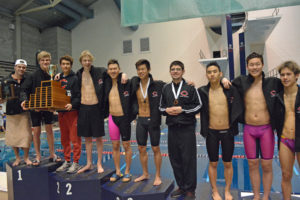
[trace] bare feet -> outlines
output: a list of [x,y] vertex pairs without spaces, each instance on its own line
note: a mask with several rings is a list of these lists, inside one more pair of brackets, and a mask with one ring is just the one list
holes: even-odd
[[32,165],[35,166],[39,166],[41,162],[40,160],[42,159],[40,157],[36,157],[33,162]]
[[149,179],[149,175],[144,175],[143,173],[143,175],[135,179],[134,182],[138,182],[143,181]]
[[213,200],[222,200],[222,199],[219,193],[218,192],[217,190],[216,192],[212,192],[212,196]]
[[264,195],[262,199],[263,200],[269,200],[269,196],[267,194],[266,196]]
[[225,191],[225,200],[233,200],[233,198],[230,192],[229,191]]
[[87,164],[87,165],[80,169],[77,173],[77,174],[82,173],[86,171],[91,170],[93,169],[93,165],[91,164]]
[[28,159],[24,159],[24,161],[26,164],[27,165],[32,165],[32,161],[31,160],[27,158]]
[[99,163],[101,164],[97,163],[97,169],[98,173],[103,173],[104,171],[103,167],[102,167],[101,163]]
[[19,165],[21,161],[20,158],[16,158],[15,162],[11,165],[14,166],[18,166]]
[[156,186],[160,185],[162,182],[160,177],[158,176],[159,177],[155,177],[155,179],[153,185]]

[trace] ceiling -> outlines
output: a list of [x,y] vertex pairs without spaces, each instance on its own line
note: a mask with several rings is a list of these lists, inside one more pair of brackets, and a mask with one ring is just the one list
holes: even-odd
[[36,27],[42,30],[51,27],[58,26],[63,28],[67,30],[71,30],[82,21],[80,20],[86,19],[93,18],[94,14],[93,10],[88,7],[98,0],[0,0],[0,14],[5,15],[10,17],[21,16],[22,20],[23,21]]

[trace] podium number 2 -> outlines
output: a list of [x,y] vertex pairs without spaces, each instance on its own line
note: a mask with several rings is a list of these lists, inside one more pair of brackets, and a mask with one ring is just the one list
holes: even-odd
[[67,183],[66,186],[67,189],[68,187],[66,194],[67,195],[72,195],[71,189],[72,187],[71,183]]
[[19,170],[17,171],[18,175],[18,181],[22,181],[23,180],[22,177],[21,170]]

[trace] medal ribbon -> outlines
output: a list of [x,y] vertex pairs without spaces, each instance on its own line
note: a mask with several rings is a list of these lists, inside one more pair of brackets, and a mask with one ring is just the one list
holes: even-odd
[[150,82],[150,78],[148,78],[147,86],[146,91],[145,93],[144,93],[141,81],[140,82],[140,88],[142,95],[144,99],[145,100],[146,100],[149,86]]
[[177,92],[176,94],[174,84],[172,81],[172,89],[174,96],[175,100],[179,99],[178,98],[182,87],[183,81],[181,81]]

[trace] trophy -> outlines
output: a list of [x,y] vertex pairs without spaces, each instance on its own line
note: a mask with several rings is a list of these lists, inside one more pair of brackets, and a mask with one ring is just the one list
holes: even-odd
[[57,72],[57,66],[52,64],[48,67],[48,71],[47,71],[51,78],[51,80],[43,81],[41,81],[41,87],[37,87],[34,94],[30,94],[30,100],[25,102],[25,107],[30,109],[49,110],[62,110],[64,109],[66,104],[69,104],[71,100],[70,98],[71,97],[66,95],[66,90],[61,87],[61,83],[58,81],[54,81],[53,78]]
[[48,68],[48,74],[50,75],[51,79],[52,80],[54,79],[52,78],[56,75],[57,71],[57,66],[53,64],[50,64]]
[[8,83],[7,81],[0,81],[0,99],[4,100],[8,100],[13,99],[18,97],[15,94],[15,84],[11,83],[12,82]]

